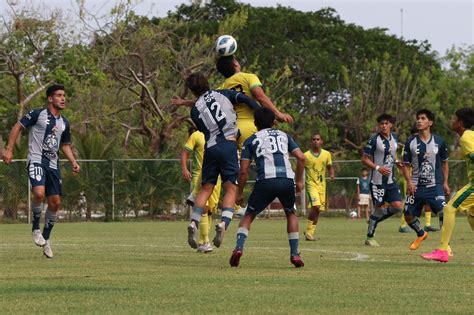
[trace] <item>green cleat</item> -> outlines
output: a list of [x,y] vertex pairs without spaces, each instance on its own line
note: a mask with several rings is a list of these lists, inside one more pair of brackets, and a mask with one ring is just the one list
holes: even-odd
[[399,231],[401,233],[408,233],[412,230],[407,226],[401,227],[400,225],[398,232]]
[[435,232],[441,230],[438,228],[434,227],[430,225],[429,226],[425,226],[424,229],[425,230],[431,232]]
[[373,247],[378,247],[380,246],[376,240],[372,238],[367,238],[365,241],[365,245]]

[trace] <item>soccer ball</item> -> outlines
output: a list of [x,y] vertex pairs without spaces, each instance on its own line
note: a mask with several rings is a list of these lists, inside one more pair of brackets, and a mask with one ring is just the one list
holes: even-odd
[[222,35],[217,39],[216,44],[216,52],[221,56],[228,56],[232,55],[236,52],[237,48],[237,41],[232,36],[228,35]]
[[353,219],[357,218],[357,212],[355,211],[351,211],[349,214],[350,218]]

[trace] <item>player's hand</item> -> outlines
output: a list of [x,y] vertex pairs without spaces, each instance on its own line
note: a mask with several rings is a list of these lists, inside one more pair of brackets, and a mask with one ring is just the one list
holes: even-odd
[[195,102],[192,100],[190,100],[184,99],[178,96],[175,96],[170,100],[171,104],[175,105],[176,106],[189,106],[189,107],[193,106]]
[[74,162],[72,167],[73,175],[77,175],[80,171],[81,167],[80,169],[80,165],[76,162]]
[[238,196],[236,198],[236,204],[240,206],[243,204],[243,198],[244,200],[243,195],[244,194],[238,194]]
[[293,123],[293,117],[291,115],[280,112],[277,112],[275,116],[276,116],[277,120],[288,123]]
[[407,195],[413,196],[415,194],[416,190],[416,186],[409,182],[407,184],[407,192],[406,190]]
[[13,156],[13,152],[9,150],[5,150],[5,152],[3,154],[3,160],[5,164],[10,164],[12,160]]
[[297,193],[301,192],[303,189],[304,185],[303,181],[296,181],[295,186],[297,187],[295,188]]
[[335,176],[334,175],[330,175],[330,181],[333,182],[335,178]]
[[391,172],[388,168],[380,166],[378,170],[378,172],[384,176],[388,176],[386,177],[390,176]]
[[182,175],[185,181],[189,183],[190,181],[191,183],[192,177],[192,176],[190,172],[186,169],[187,170],[183,170]]
[[448,183],[444,183],[443,186],[445,196],[448,197],[451,195],[450,187],[449,187]]
[[401,172],[403,168],[403,162],[398,160],[396,160],[395,163],[396,166]]

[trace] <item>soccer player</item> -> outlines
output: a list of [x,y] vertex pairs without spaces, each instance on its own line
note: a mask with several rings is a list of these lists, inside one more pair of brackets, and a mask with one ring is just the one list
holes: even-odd
[[417,238],[408,246],[412,250],[418,249],[422,242],[428,237],[428,233],[424,231],[418,219],[425,204],[429,205],[433,212],[438,213],[441,225],[443,221],[443,209],[445,202],[445,195],[449,196],[450,192],[448,181],[449,168],[448,167],[448,149],[441,137],[431,133],[431,128],[434,122],[435,117],[433,113],[425,108],[416,112],[416,122],[418,134],[412,137],[406,142],[404,152],[404,164],[403,173],[407,183],[407,196],[405,200],[405,209],[404,213],[406,222],[417,233]]
[[[183,177],[188,182],[192,183],[193,190],[187,199],[187,203],[193,206],[196,197],[200,190],[200,184],[202,176],[202,166],[205,144],[205,139],[204,134],[200,131],[190,128],[191,133],[181,153],[180,159]],[[207,204],[208,209],[207,213],[203,213],[200,223],[199,236],[197,252],[204,253],[208,253],[213,251],[212,245],[210,244],[209,237],[209,231],[212,221],[212,214],[217,212],[219,198],[221,187],[221,179],[219,177]],[[188,171],[187,162],[190,154],[193,154],[193,166],[192,173]]]
[[[304,155],[292,138],[284,132],[272,128],[275,121],[275,114],[267,108],[259,108],[254,113],[255,121],[258,131],[244,142],[241,159],[237,203],[241,204],[243,200],[243,190],[248,178],[248,172],[251,161],[255,161],[257,174],[256,183],[249,198],[246,212],[239,225],[236,246],[230,259],[230,266],[238,267],[244,246],[251,224],[257,215],[267,207],[277,197],[283,206],[287,220],[287,230],[290,248],[290,261],[296,268],[305,266],[299,254],[298,245],[299,234],[298,229],[298,221],[295,211],[295,182],[297,192],[302,191],[303,185]],[[289,152],[297,159],[296,176],[292,169],[289,159]]]
[[[449,258],[449,245],[455,224],[455,217],[456,211],[467,211],[467,218],[472,230],[474,231],[474,131],[470,130],[474,125],[474,110],[470,108],[463,108],[456,111],[451,123],[451,129],[460,136],[460,141],[461,153],[467,164],[468,180],[470,181],[460,190],[456,194],[448,203],[444,208],[444,221],[441,232],[441,244],[439,248],[430,253],[426,253],[421,255],[424,259],[442,262],[448,262]],[[474,266],[474,262],[470,265]]]
[[[397,136],[391,130],[395,121],[395,117],[385,113],[378,116],[377,120],[379,132],[370,138],[364,149],[361,162],[371,170],[370,183],[370,190],[374,208],[370,216],[365,244],[368,246],[380,246],[374,238],[377,225],[381,222],[402,210],[402,205],[399,187],[396,182],[394,172],[397,161],[397,147],[398,143]],[[389,207],[384,208],[385,203],[389,203]]]
[[370,180],[368,176],[368,171],[365,166],[361,171],[361,177],[358,178],[356,184],[358,198],[357,213],[358,218],[361,218],[361,208],[364,209],[367,222],[369,221],[369,213],[370,191]]
[[[191,221],[188,227],[188,243],[193,249],[198,247],[198,230],[202,214],[207,212],[205,205],[211,195],[220,174],[225,192],[222,202],[221,222],[216,225],[216,233],[213,242],[216,247],[220,247],[225,233],[232,219],[235,203],[238,174],[239,170],[237,152],[237,139],[239,131],[236,124],[236,115],[234,107],[237,103],[244,103],[254,109],[258,107],[257,103],[243,94],[230,90],[210,90],[208,81],[202,73],[192,73],[186,80],[186,86],[197,98],[191,109],[191,118],[199,130],[204,133],[206,142],[202,170],[201,190],[196,198],[191,217]],[[187,105],[185,102],[180,104]]]
[[[58,152],[60,148],[71,163],[73,174],[77,174],[81,169],[75,158],[71,146],[70,126],[68,120],[60,114],[65,107],[65,89],[63,85],[54,84],[47,88],[46,92],[47,102],[46,108],[32,110],[17,122],[12,129],[9,137],[8,144],[3,156],[3,161],[7,164],[12,162],[14,145],[23,128],[29,130],[28,172],[33,192],[33,201],[31,208],[33,216],[32,235],[35,244],[43,248],[43,254],[48,258],[54,258],[50,240],[51,232],[56,221],[62,195],[60,170],[58,163]],[[44,228],[42,234],[40,228],[40,222],[43,200],[46,195],[48,207],[46,211]]]
[[[231,56],[223,56],[218,59],[216,65],[217,70],[226,78],[220,88],[235,90],[255,99],[262,106],[270,109],[275,115],[278,120],[289,123],[293,122],[293,118],[289,115],[279,111],[272,101],[265,93],[262,87],[262,83],[255,74],[247,73],[241,71],[241,66],[232,54]],[[252,110],[244,104],[239,104],[236,106],[237,118],[237,125],[240,131],[241,135],[238,141],[240,149],[247,138],[254,134],[257,130],[255,124]]]
[[314,235],[318,221],[320,212],[326,210],[326,170],[329,171],[331,181],[334,181],[334,170],[332,163],[331,155],[329,151],[322,149],[323,140],[319,132],[312,135],[311,149],[304,153],[305,157],[305,183],[306,195],[310,209],[308,216],[307,224],[305,234],[305,239],[308,241],[315,241]]

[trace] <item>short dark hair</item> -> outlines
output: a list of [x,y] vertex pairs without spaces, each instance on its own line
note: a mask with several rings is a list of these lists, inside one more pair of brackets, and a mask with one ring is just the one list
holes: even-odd
[[472,108],[460,108],[462,109],[458,109],[455,113],[457,119],[463,123],[464,128],[469,129],[471,129],[474,124],[474,109]]
[[395,121],[395,117],[391,116],[390,114],[384,113],[380,115],[377,118],[377,123],[381,123],[382,121],[386,120],[393,124],[394,124],[396,120]]
[[51,96],[53,96],[56,91],[60,90],[64,91],[65,89],[64,85],[60,84],[54,84],[50,86],[49,86],[46,91],[46,96],[47,98]]
[[318,136],[319,135],[322,140],[322,136],[320,132],[314,132],[311,137],[311,140],[314,136]]
[[368,171],[367,167],[363,167],[362,166],[361,171]]
[[229,56],[223,56],[219,57],[216,63],[216,68],[218,72],[222,74],[225,78],[228,78],[235,74],[235,71],[233,63],[234,59],[233,55]]
[[254,121],[257,128],[259,130],[270,128],[273,126],[275,118],[275,114],[269,109],[264,107],[260,107],[254,110]]
[[426,116],[429,120],[434,122],[435,118],[435,114],[429,110],[425,108],[424,109],[418,110],[416,113],[416,117],[421,116],[419,115],[425,114]]
[[202,73],[198,72],[197,73],[193,73],[186,78],[186,80],[185,84],[187,88],[191,90],[194,94],[198,95],[202,95],[210,89],[208,80],[207,79]]

